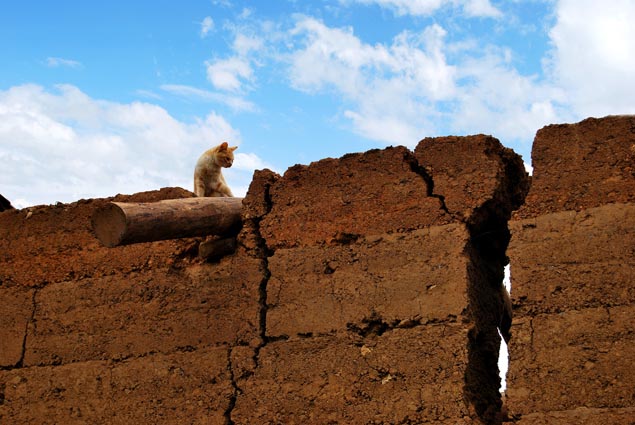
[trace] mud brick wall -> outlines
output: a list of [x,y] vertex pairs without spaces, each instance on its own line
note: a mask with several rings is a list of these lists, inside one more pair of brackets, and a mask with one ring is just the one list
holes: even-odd
[[[1,424],[74,424],[187,423],[224,424],[228,407],[235,391],[231,380],[230,346],[259,344],[259,320],[258,287],[262,274],[259,261],[243,256],[230,257],[218,264],[209,265],[195,259],[198,240],[188,239],[132,245],[110,249],[101,246],[90,230],[90,218],[94,210],[109,200],[83,200],[73,204],[6,211],[0,214],[0,416]],[[146,202],[194,195],[178,188],[126,196],[118,196],[113,200]]]
[[[153,424],[498,423],[507,418],[520,424],[632,424],[635,416],[634,348],[635,160],[635,117],[609,117],[546,127],[537,133],[533,151],[534,174],[531,189],[520,158],[490,136],[448,137],[422,140],[414,151],[399,147],[371,151],[294,167],[281,176],[266,170],[257,172],[244,202],[242,227],[236,253],[210,263],[197,257],[198,239],[173,240],[113,248],[101,247],[90,231],[90,217],[108,198],[0,212],[0,423],[21,424]],[[505,405],[499,391],[497,360],[504,309],[501,281],[510,256],[514,313]],[[170,189],[113,198],[118,201],[145,201],[194,196],[186,190]]]
[[[0,215],[0,341],[0,423],[205,423],[234,424],[277,423],[398,423],[431,421],[445,423],[499,422],[502,404],[496,367],[503,302],[500,286],[508,239],[507,220],[523,200],[529,184],[519,157],[489,136],[425,139],[414,152],[400,147],[349,155],[289,169],[282,177],[267,171],[257,172],[245,201],[238,252],[211,264],[196,257],[198,239],[166,241],[108,249],[100,246],[89,230],[91,212],[108,200],[85,200],[72,204],[5,212]],[[191,196],[188,191],[165,189],[115,200],[146,201]]]
[[[506,240],[506,220],[523,199],[528,180],[519,157],[488,136],[423,140],[414,153],[400,147],[349,155],[289,169],[281,178],[270,173],[257,173],[246,201],[246,231],[260,235],[252,248],[261,255],[268,273],[263,285],[262,343],[246,368],[234,373],[238,390],[231,416],[233,423],[418,423],[428,421],[440,423],[468,423],[477,418],[496,423],[501,405],[496,364],[500,340],[497,329],[502,311],[501,284]],[[487,243],[500,250],[489,259],[476,252]],[[469,191],[474,179],[480,180],[479,191]],[[490,229],[494,220],[501,228]],[[473,172],[461,174],[462,166]]]
[[633,279],[635,260],[635,116],[585,120],[578,124],[549,126],[537,132],[532,155],[534,174],[527,202],[515,215],[511,223],[512,239],[510,249],[514,318],[510,348],[510,369],[507,379],[507,405],[521,424],[566,423],[604,424],[632,424],[635,419],[635,391],[633,369],[635,362],[635,286]]

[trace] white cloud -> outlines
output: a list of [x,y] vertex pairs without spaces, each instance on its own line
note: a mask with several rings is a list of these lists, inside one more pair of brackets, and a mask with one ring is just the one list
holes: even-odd
[[237,151],[235,154],[235,160],[232,168],[240,170],[249,170],[262,169],[267,168],[274,171],[277,171],[273,165],[268,163],[264,161],[259,157],[255,154],[251,153],[245,153]]
[[250,62],[244,58],[238,56],[219,60],[207,63],[207,75],[208,79],[216,89],[235,92],[238,92],[244,89],[244,84],[252,81],[253,77],[253,71]]
[[494,49],[482,56],[464,59],[458,68],[458,83],[461,88],[457,91],[456,106],[451,117],[451,127],[466,134],[481,133],[492,134],[504,141],[522,141],[529,147],[537,129],[547,124],[560,121],[567,115],[562,106],[566,100],[565,93],[548,82],[540,81],[537,76],[523,76],[507,60],[507,52]]
[[83,66],[81,62],[73,60],[56,57],[48,57],[46,60],[46,65],[53,68],[58,67],[82,68]]
[[343,0],[340,2],[345,3],[354,2],[367,5],[375,4],[381,7],[391,9],[399,16],[410,14],[411,15],[429,15],[442,7],[444,2],[441,0]]
[[233,49],[237,52],[239,56],[243,57],[253,51],[258,51],[262,49],[263,45],[263,41],[260,37],[250,36],[241,33],[237,33],[233,45]]
[[501,11],[496,8],[491,4],[489,0],[467,0],[462,2],[464,11],[467,16],[474,17],[485,17],[498,18],[502,16]]
[[160,85],[160,89],[175,95],[187,98],[193,98],[209,102],[213,102],[225,104],[235,111],[248,111],[252,112],[257,110],[256,106],[251,102],[239,96],[228,95],[223,93],[214,92],[185,85],[168,84]]
[[376,46],[365,45],[353,34],[352,29],[338,29],[330,28],[314,18],[303,18],[296,25],[291,34],[299,37],[299,41],[303,46],[292,53],[290,75],[292,85],[298,89],[310,92],[320,90],[330,85],[335,87],[349,96],[354,97],[361,87],[363,74],[363,69],[379,69],[388,64],[389,56],[387,49],[380,45]]
[[341,4],[356,3],[367,5],[376,5],[391,10],[398,16],[410,15],[417,16],[430,16],[445,6],[452,5],[456,7],[462,7],[465,14],[469,17],[492,17],[496,18],[502,16],[501,12],[491,4],[489,0],[387,0],[340,0]]
[[437,115],[431,106],[434,102],[451,99],[456,90],[454,82],[455,68],[448,64],[442,50],[445,32],[439,25],[432,25],[419,34],[404,31],[395,38],[391,45],[367,45],[356,37],[350,29],[333,29],[312,18],[302,18],[292,32],[302,46],[291,53],[290,80],[295,88],[309,92],[317,92],[321,90],[334,90],[344,96],[346,102],[351,102],[354,108],[344,111],[344,117],[351,120],[354,131],[368,138],[388,143],[413,145],[424,136],[434,131],[431,118]]
[[[0,182],[4,196],[22,206],[60,201],[68,202],[87,197],[98,197],[156,189],[166,186],[180,186],[190,190],[194,164],[201,153],[223,140],[228,140],[233,144],[241,144],[240,132],[221,116],[213,112],[191,123],[185,123],[177,120],[161,107],[147,103],[136,102],[124,104],[93,99],[72,85],[59,86],[50,91],[36,85],[22,85],[0,92],[0,159],[3,165]],[[230,186],[247,187],[254,172],[248,167],[261,164],[255,155],[243,151],[246,161],[227,178]]]
[[390,43],[370,45],[359,39],[351,29],[331,28],[312,18],[302,17],[291,32],[295,45],[290,54],[290,79],[293,87],[309,93],[332,92],[342,97],[343,117],[349,120],[355,132],[367,138],[387,143],[411,146],[426,136],[482,133],[493,134],[505,143],[522,144],[526,155],[537,129],[547,124],[560,121],[571,116],[566,110],[567,93],[550,82],[535,75],[522,75],[512,66],[513,53],[508,49],[459,40],[455,45],[446,43],[446,30],[437,24],[430,25],[419,33],[404,31],[396,36]]
[[150,90],[139,89],[134,92],[138,95],[138,96],[155,100],[159,100],[162,98],[159,94],[155,92]]
[[555,81],[566,89],[575,112],[581,117],[592,115],[599,116],[609,114],[635,113],[635,85],[631,83],[635,70],[635,5],[632,0],[615,0],[600,2],[589,0],[562,0],[557,3],[556,10],[557,21],[550,33],[553,49],[550,63]]
[[213,19],[209,16],[206,16],[201,23],[200,34],[201,38],[203,38],[207,36],[214,28],[214,23]]

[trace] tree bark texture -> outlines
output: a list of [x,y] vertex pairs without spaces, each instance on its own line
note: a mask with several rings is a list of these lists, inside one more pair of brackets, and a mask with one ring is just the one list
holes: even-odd
[[146,203],[134,203],[112,202],[101,208],[96,210],[92,218],[92,227],[95,235],[105,246],[112,247],[128,244],[180,238],[212,235],[225,236],[236,235],[241,227],[242,198],[228,197],[199,197],[195,198],[175,199]]

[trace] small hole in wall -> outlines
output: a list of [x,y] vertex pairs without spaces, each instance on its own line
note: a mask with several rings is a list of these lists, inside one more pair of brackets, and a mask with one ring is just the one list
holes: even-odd
[[[509,363],[509,358],[508,347],[501,334],[501,341],[499,354],[498,365],[501,382],[500,392],[503,393],[506,391],[506,377],[508,369]],[[509,294],[511,294],[511,279],[510,266],[509,264],[505,266],[504,273],[504,278],[503,283]]]

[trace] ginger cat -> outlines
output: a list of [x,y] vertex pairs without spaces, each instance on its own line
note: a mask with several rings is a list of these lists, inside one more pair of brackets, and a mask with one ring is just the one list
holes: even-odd
[[229,147],[227,142],[224,142],[219,145],[204,152],[199,158],[196,164],[194,174],[194,192],[199,197],[234,197],[222,174],[221,169],[223,167],[228,168],[232,166],[234,158],[233,152],[237,149],[237,146]]

